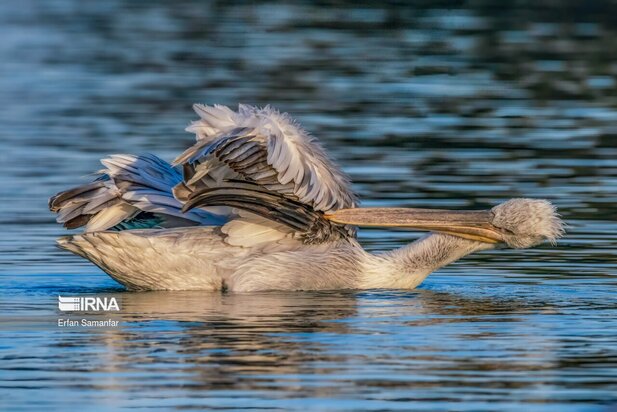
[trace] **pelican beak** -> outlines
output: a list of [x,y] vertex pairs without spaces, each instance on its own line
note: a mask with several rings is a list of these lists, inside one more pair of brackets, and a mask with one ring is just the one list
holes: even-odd
[[354,209],[344,209],[324,215],[326,219],[336,223],[368,227],[397,227],[439,232],[486,243],[498,243],[504,241],[503,230],[492,224],[493,215],[491,211],[455,211],[431,209],[399,208],[358,208]]

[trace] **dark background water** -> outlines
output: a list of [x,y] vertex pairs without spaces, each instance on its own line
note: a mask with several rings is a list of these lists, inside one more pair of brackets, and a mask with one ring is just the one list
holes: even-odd
[[[82,407],[103,410],[114,407],[359,410],[604,410],[617,402],[617,207],[617,3],[608,1],[415,2],[404,5],[333,2],[250,3],[241,2],[24,0],[0,3],[0,341],[0,410]],[[554,247],[549,245],[528,251],[498,250],[474,255],[432,274],[417,291],[348,292],[239,295],[214,295],[202,293],[127,293],[89,263],[55,249],[54,238],[64,233],[47,210],[46,198],[99,168],[98,159],[110,153],[155,153],[170,160],[193,141],[182,129],[195,117],[190,108],[193,102],[272,105],[289,112],[318,137],[351,176],[364,205],[465,208],[485,208],[515,196],[538,197],[553,200],[569,225],[568,235]],[[113,329],[58,328],[57,295],[110,294],[122,298],[121,327]],[[363,230],[360,239],[369,250],[388,250],[414,239],[418,234],[397,231]]]

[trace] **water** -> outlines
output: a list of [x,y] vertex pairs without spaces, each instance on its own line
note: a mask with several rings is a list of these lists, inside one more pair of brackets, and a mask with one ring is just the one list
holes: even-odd
[[[429,1],[410,7],[289,5],[110,0],[106,2],[26,1],[0,3],[0,165],[0,225],[0,410],[82,407],[95,410],[119,408],[386,410],[607,410],[617,404],[617,234],[617,47],[617,6],[610,3],[568,1],[534,6],[484,2],[440,8]],[[514,196],[548,198],[556,204],[569,225],[568,234],[558,245],[523,251],[503,250],[478,253],[434,273],[415,291],[232,294],[182,293],[127,293],[91,264],[56,249],[53,240],[63,232],[46,208],[46,198],[98,168],[98,159],[110,153],[156,153],[169,160],[193,141],[182,129],[194,116],[189,107],[193,102],[271,104],[292,114],[320,139],[353,179],[364,205],[483,209]],[[58,295],[118,296],[122,307],[117,328],[59,328],[56,306]],[[414,240],[418,234],[400,231],[362,230],[360,239],[368,250],[386,250]]]

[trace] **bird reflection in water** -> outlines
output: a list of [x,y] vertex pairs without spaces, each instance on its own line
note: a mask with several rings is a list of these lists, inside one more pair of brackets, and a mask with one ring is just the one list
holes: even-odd
[[[530,331],[516,329],[519,320],[547,307],[541,301],[534,305],[523,299],[466,298],[455,294],[422,289],[414,291],[346,292],[273,292],[249,294],[224,294],[197,292],[122,293],[121,327],[87,335],[86,342],[73,342],[74,337],[66,336],[68,345],[104,346],[97,371],[118,372],[146,367],[152,373],[147,379],[180,390],[237,390],[266,391],[275,386],[293,393],[301,388],[303,396],[324,396],[335,393],[341,396],[352,381],[368,394],[384,387],[401,388],[412,391],[450,385],[455,377],[475,371],[488,380],[480,390],[475,383],[462,380],[456,384],[477,391],[489,391],[513,385],[511,377],[505,374],[502,380],[491,372],[529,373],[550,367],[550,348],[535,344],[535,349],[518,348],[519,356],[514,360],[500,360],[498,352],[490,346],[503,338],[504,327],[528,342],[543,341]],[[355,367],[370,359],[380,373],[361,378]],[[469,336],[468,322],[488,322],[486,330]],[[113,385],[125,385],[123,374],[116,372]],[[322,382],[310,384],[310,376],[321,376]],[[422,373],[426,364],[431,364],[431,371]],[[405,379],[397,380],[399,374],[406,375]],[[486,353],[478,358],[478,351]]]

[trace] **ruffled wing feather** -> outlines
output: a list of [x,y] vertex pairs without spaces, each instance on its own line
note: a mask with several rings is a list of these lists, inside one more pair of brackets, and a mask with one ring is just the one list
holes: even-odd
[[223,180],[240,179],[257,184],[272,191],[311,206],[316,210],[326,212],[356,206],[357,200],[350,188],[349,178],[328,158],[320,144],[287,115],[268,107],[262,109],[241,105],[237,113],[218,105],[213,108],[195,104],[195,110],[202,118],[190,126],[191,131],[207,130],[211,140],[199,139],[197,143],[178,157],[173,164],[182,164],[185,172],[183,183],[177,190],[182,201],[200,186],[212,188],[221,185]]
[[[100,176],[95,181],[60,193],[50,199],[49,206],[52,211],[58,213],[57,221],[71,230],[85,225],[85,231],[90,232],[110,229],[120,223],[131,219],[141,212],[148,212],[165,217],[164,221],[187,225],[206,224],[224,224],[227,220],[226,216],[221,216],[202,210],[185,213],[181,212],[182,204],[172,195],[172,188],[182,180],[181,174],[170,165],[154,155],[137,156],[121,154],[111,156],[100,161],[106,168],[99,172]],[[168,219],[172,216],[176,219]]]

